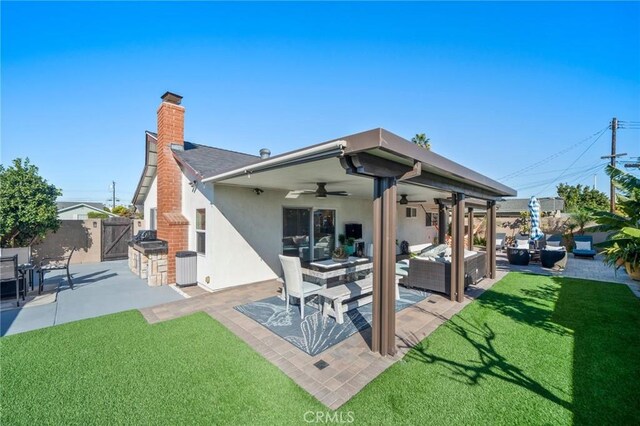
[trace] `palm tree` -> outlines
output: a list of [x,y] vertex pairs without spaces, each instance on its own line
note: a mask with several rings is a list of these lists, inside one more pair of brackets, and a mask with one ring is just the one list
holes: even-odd
[[427,137],[425,133],[419,133],[421,134],[417,134],[412,138],[412,142],[418,145],[427,150],[431,150],[430,138]]
[[578,234],[583,235],[584,233],[584,229],[587,224],[592,221],[593,215],[591,211],[584,209],[579,209],[571,213],[571,220],[576,224],[579,229]]

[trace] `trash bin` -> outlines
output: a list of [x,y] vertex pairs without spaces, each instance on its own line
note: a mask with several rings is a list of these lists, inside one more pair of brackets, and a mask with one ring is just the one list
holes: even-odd
[[180,286],[180,287],[196,285],[197,283],[197,253],[193,251],[178,251],[176,254],[176,285]]

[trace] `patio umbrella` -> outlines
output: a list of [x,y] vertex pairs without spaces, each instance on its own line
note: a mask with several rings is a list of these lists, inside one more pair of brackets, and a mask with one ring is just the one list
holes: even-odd
[[543,237],[545,235],[541,232],[540,225],[540,205],[538,201],[535,196],[532,196],[528,205],[530,214],[531,226],[530,235],[530,239],[536,241]]

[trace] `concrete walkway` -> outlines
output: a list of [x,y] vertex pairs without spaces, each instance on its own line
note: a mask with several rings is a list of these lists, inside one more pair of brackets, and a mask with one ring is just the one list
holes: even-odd
[[183,299],[183,296],[169,286],[151,287],[129,271],[126,260],[97,263],[72,265],[70,269],[74,286],[73,290],[69,289],[64,271],[56,271],[46,275],[45,283],[60,282],[59,291],[55,302],[43,305],[5,310],[0,313],[0,336],[8,335],[60,324],[128,310],[142,308]]
[[555,271],[551,269],[544,268],[538,263],[533,262],[526,266],[511,265],[509,264],[505,253],[498,253],[497,258],[497,263],[498,269],[505,271],[511,271],[526,272],[545,275],[585,279],[625,285],[629,288],[636,297],[640,298],[640,282],[632,280],[626,273],[625,269],[621,268],[616,271],[604,263],[601,255],[597,255],[595,259],[575,257],[570,253],[566,268],[562,271]]

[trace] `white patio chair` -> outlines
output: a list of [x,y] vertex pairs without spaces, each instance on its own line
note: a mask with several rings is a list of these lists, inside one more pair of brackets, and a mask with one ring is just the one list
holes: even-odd
[[496,233],[496,249],[502,251],[503,251],[506,246],[506,233]]
[[283,289],[285,293],[286,306],[287,312],[289,309],[289,301],[290,297],[294,297],[300,299],[300,306],[301,318],[304,318],[304,307],[306,298],[317,294],[326,286],[304,281],[301,269],[300,258],[288,256],[279,255],[280,260],[284,271],[284,285]]

